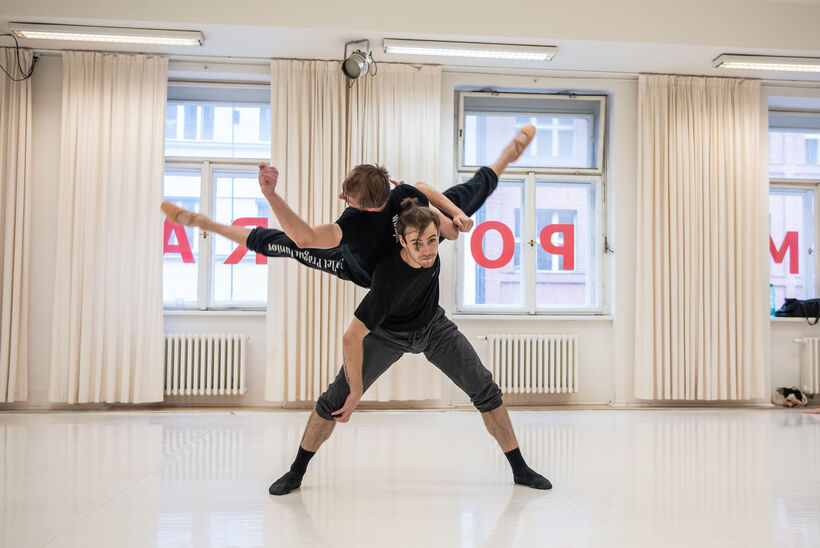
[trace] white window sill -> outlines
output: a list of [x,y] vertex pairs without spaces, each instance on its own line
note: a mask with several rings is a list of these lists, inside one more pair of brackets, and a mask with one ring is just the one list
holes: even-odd
[[491,320],[496,321],[500,320],[523,321],[613,321],[615,316],[609,315],[537,315],[521,314],[515,315],[511,314],[507,315],[497,314],[476,314],[460,313],[448,315],[450,318],[456,320]]
[[[804,323],[808,325],[807,318],[803,317],[770,317],[771,323],[789,323],[800,322]],[[808,319],[812,322],[814,322],[815,318],[813,317]],[[818,327],[820,327],[820,323],[818,323]]]
[[183,310],[169,309],[164,311],[165,316],[207,317],[266,317],[266,310]]

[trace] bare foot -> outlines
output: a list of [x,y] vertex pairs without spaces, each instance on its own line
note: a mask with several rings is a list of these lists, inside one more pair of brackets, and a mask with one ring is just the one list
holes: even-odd
[[203,216],[185,209],[181,208],[170,202],[164,201],[161,205],[161,209],[172,223],[188,226],[200,226],[200,221]]
[[259,182],[261,191],[266,198],[270,198],[275,193],[275,189],[278,179],[278,171],[275,167],[270,166],[263,162],[259,163]]

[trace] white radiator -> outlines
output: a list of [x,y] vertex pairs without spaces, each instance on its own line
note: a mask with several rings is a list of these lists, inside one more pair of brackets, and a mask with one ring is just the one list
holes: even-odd
[[503,391],[509,393],[578,393],[578,335],[510,335],[494,334],[488,336],[490,369],[496,382]]
[[800,344],[800,389],[805,393],[813,395],[820,394],[820,337],[807,337],[794,340]]
[[242,334],[165,334],[165,395],[240,395],[245,393],[246,341],[248,337]]

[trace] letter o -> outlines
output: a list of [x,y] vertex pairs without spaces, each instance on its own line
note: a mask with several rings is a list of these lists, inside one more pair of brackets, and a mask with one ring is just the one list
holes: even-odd
[[[495,269],[503,267],[510,262],[514,255],[515,249],[514,235],[508,226],[498,221],[487,221],[477,226],[472,235],[470,244],[473,257],[477,264],[488,269]],[[497,259],[493,260],[488,259],[484,254],[483,249],[483,240],[486,233],[491,230],[495,230],[502,236],[502,251],[500,255]]]

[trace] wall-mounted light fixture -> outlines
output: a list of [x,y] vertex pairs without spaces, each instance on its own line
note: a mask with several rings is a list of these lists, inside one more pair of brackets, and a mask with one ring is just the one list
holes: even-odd
[[[372,57],[372,53],[369,49],[369,40],[348,41],[345,45],[345,51],[341,69],[345,76],[351,80],[355,80],[362,77],[367,74],[374,63]],[[356,49],[348,56],[348,47],[356,44],[364,44],[364,51]]]
[[797,57],[723,54],[713,61],[714,68],[731,69],[743,69],[756,70],[779,71],[820,72],[820,58],[814,57]]
[[33,23],[19,23],[11,22],[8,27],[18,38],[31,39],[60,40],[100,42],[163,45],[196,46],[203,46],[204,38],[201,32],[197,31],[150,29],[127,28],[92,26],[58,25]]
[[557,52],[557,47],[482,43],[416,40],[396,39],[384,39],[383,46],[386,54],[442,56],[531,61],[550,61]]

